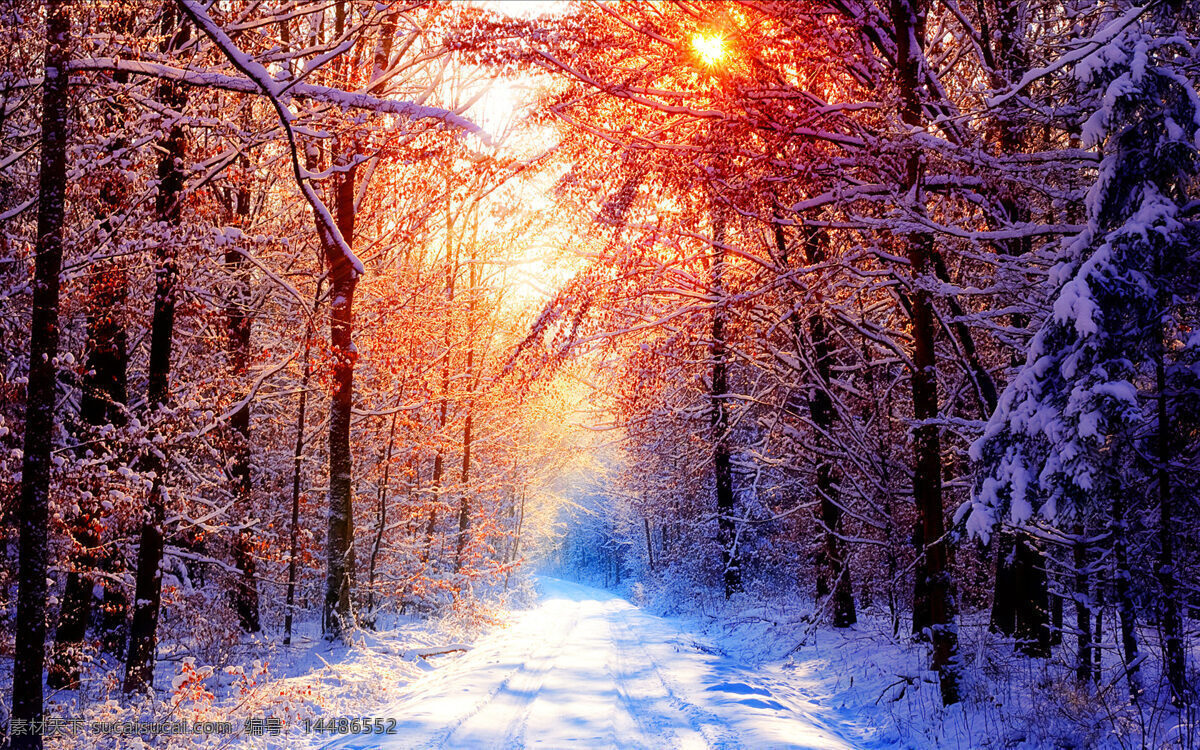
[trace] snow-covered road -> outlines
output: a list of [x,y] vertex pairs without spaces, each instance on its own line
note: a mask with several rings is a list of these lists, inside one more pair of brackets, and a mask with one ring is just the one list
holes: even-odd
[[648,614],[610,592],[543,577],[541,601],[512,624],[479,641],[470,652],[406,687],[400,700],[378,713],[398,720],[396,735],[350,736],[331,743],[328,748],[453,748],[463,750],[501,748],[813,748],[841,750],[858,747],[839,736],[840,728],[818,706],[783,683],[755,673],[706,648],[670,621]]

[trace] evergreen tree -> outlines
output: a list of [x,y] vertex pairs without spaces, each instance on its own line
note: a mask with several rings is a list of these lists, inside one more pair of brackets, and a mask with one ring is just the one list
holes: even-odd
[[[1076,76],[1092,97],[1094,112],[1082,127],[1087,144],[1098,146],[1102,156],[1096,181],[1087,195],[1088,228],[1067,245],[1050,281],[1057,288],[1052,309],[1034,340],[1024,366],[1010,382],[982,437],[972,447],[972,457],[984,465],[973,501],[963,508],[969,530],[986,539],[998,522],[1072,529],[1076,546],[1087,545],[1086,532],[1104,525],[1120,546],[1126,544],[1129,515],[1124,499],[1152,493],[1157,506],[1156,614],[1163,633],[1164,671],[1176,703],[1184,699],[1184,661],[1177,596],[1175,500],[1184,480],[1173,471],[1181,453],[1195,452],[1193,404],[1200,392],[1197,370],[1200,337],[1194,334],[1198,296],[1197,251],[1200,229],[1189,215],[1189,191],[1196,175],[1200,112],[1195,91],[1175,69],[1176,43],[1163,27],[1172,21],[1163,13],[1129,28],[1079,66]],[[1129,601],[1119,602],[1126,662],[1132,666],[1137,655]],[[1117,595],[1126,598],[1131,571],[1118,559]],[[1085,585],[1076,606],[1089,608]],[[1089,657],[1081,642],[1081,662]]]

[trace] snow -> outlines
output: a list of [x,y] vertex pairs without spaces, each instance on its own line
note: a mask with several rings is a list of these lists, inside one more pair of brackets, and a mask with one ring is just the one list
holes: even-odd
[[1121,54],[1118,45],[1114,44],[1122,35],[1148,8],[1148,4],[1133,7],[1107,24],[1091,38],[1074,45],[1071,50],[1050,64],[1029,70],[1016,84],[1000,95],[988,99],[986,103],[989,108],[995,108],[1017,95],[1035,81],[1074,65],[1074,74],[1077,79],[1086,82],[1093,76],[1096,70],[1110,64],[1114,54]]
[[1054,305],[1055,318],[1060,322],[1068,322],[1073,320],[1076,331],[1082,336],[1094,335],[1099,331],[1094,317],[1098,310],[1094,300],[1084,272],[1065,286]]
[[398,701],[373,714],[398,719],[397,734],[349,736],[331,741],[327,748],[499,748],[504,747],[591,748],[669,748],[746,747],[846,749],[863,746],[840,735],[843,728],[822,709],[730,657],[720,655],[671,620],[653,615],[606,591],[543,577],[541,602],[517,616],[511,626],[483,638],[469,653],[406,687]]
[[[351,630],[348,645],[322,640],[316,621],[301,624],[292,648],[280,648],[275,637],[243,643],[238,663],[214,669],[189,657],[159,661],[157,685],[172,688],[151,706],[95,696],[81,709],[75,691],[61,691],[50,698],[49,714],[86,717],[87,730],[67,746],[113,750],[129,747],[342,750],[393,748],[784,748],[891,750],[1090,747],[1117,750],[1124,738],[1109,732],[1097,708],[1081,710],[1077,694],[1053,692],[1070,683],[1070,660],[1048,661],[1049,677],[1033,669],[988,631],[986,612],[963,616],[964,704],[943,708],[925,647],[893,634],[886,609],[863,605],[858,625],[840,630],[814,624],[814,603],[796,592],[776,590],[729,601],[659,591],[647,607],[669,605],[672,617],[656,616],[611,593],[543,577],[541,598],[523,611],[491,610],[503,624],[468,646],[474,618],[421,621],[402,617],[377,631]],[[232,721],[233,734],[160,736],[150,746],[94,728],[93,722],[158,721],[182,718],[193,722]],[[305,723],[344,717],[395,719],[395,733],[343,736],[304,730]],[[250,718],[282,720],[281,735],[252,735],[243,728]],[[1121,669],[1116,651],[1104,654],[1109,672]],[[647,587],[627,581],[625,585],[643,600]]]

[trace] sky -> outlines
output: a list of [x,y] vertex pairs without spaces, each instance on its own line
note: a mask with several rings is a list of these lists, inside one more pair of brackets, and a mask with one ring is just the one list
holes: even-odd
[[[466,93],[467,97],[479,94],[479,100],[464,114],[492,137],[499,148],[513,158],[528,159],[540,155],[555,145],[557,137],[552,128],[531,126],[522,122],[543,83],[533,76],[519,75],[514,77],[496,76],[481,77]],[[570,242],[570,231],[552,221],[549,226],[522,237],[521,260],[510,268],[513,284],[508,302],[522,309],[538,308],[548,300],[553,290],[572,273],[556,262],[559,249]],[[514,203],[524,215],[551,210],[552,203],[545,195],[560,174],[556,172],[539,174],[531,178],[518,178],[520,184],[496,192],[491,199]],[[559,0],[484,0],[478,5],[515,17],[532,18],[569,7],[569,3]]]
[[[522,109],[535,96],[539,84],[532,76],[519,76],[514,78],[498,77],[491,80],[480,100],[468,113],[483,129],[495,138],[502,138],[507,130],[520,115]],[[484,8],[520,18],[531,18],[567,9],[570,4],[564,0],[483,0],[477,4]]]
[[534,17],[554,12],[558,9],[567,7],[569,3],[564,0],[484,0],[478,5],[516,17]]

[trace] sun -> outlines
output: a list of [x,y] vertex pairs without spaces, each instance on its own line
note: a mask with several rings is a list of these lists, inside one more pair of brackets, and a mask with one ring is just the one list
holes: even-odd
[[691,46],[700,59],[706,66],[711,67],[720,62],[726,55],[725,39],[718,34],[697,33],[692,36]]

